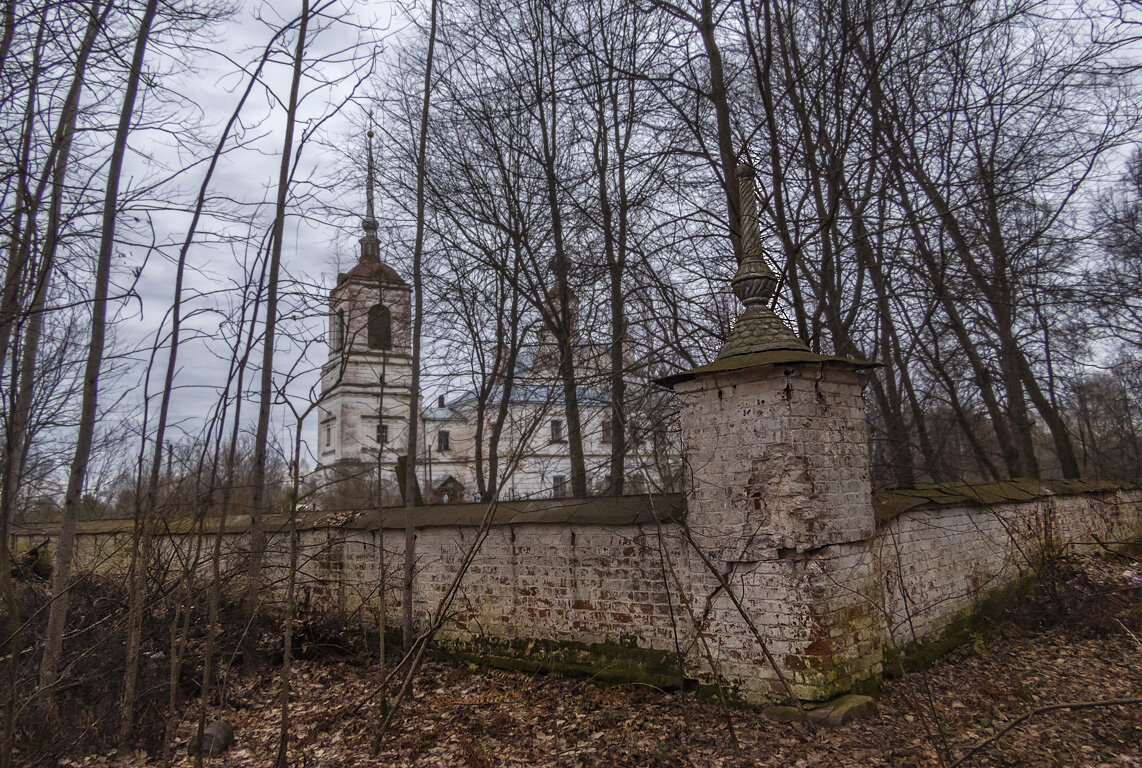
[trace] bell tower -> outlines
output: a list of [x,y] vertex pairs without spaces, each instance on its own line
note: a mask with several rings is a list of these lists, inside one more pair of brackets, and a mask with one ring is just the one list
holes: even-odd
[[379,465],[384,503],[395,503],[400,499],[395,472],[397,457],[406,454],[411,386],[411,287],[388,265],[381,262],[374,205],[373,132],[368,132],[367,154],[366,209],[357,265],[339,276],[329,296],[328,357],[322,368],[317,449],[318,466],[329,471],[339,483],[356,478],[376,478]]

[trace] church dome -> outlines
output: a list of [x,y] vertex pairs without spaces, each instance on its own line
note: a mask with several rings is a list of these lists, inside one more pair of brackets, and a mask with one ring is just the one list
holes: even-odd
[[407,284],[392,267],[382,262],[376,257],[371,258],[367,255],[363,255],[355,266],[347,272],[338,274],[338,285],[350,279],[358,279],[396,284],[407,287]]

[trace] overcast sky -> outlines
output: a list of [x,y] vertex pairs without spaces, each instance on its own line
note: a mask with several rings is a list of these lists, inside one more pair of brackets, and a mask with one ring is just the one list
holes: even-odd
[[[306,201],[290,211],[283,240],[283,313],[295,337],[279,340],[275,369],[297,373],[288,390],[301,408],[317,380],[315,368],[323,359],[324,346],[314,343],[303,363],[304,345],[324,332],[322,299],[339,272],[354,262],[365,193],[355,183],[325,184],[346,169],[348,149],[363,148],[361,133],[371,93],[383,92],[383,57],[399,25],[407,23],[391,3],[341,0],[329,9],[317,34],[310,34],[309,60],[322,59],[303,79],[298,135],[313,130],[295,174]],[[236,305],[257,247],[270,223],[284,135],[284,111],[275,99],[287,100],[289,81],[288,62],[281,56],[267,70],[244,108],[240,138],[244,146],[225,155],[214,174],[210,194],[227,198],[235,215],[233,220],[205,218],[189,260],[184,296],[191,298],[181,346],[171,422],[175,429],[197,435],[226,378],[228,349],[219,340],[222,311]],[[200,124],[134,132],[124,186],[188,166],[196,155],[209,155],[247,82],[236,66],[255,61],[277,27],[300,11],[300,0],[268,2],[248,3],[217,29],[207,49],[193,54],[190,70],[167,75],[162,84],[200,110]],[[191,217],[184,211],[158,209],[148,201],[146,216],[132,211],[135,231],[120,234],[145,243],[153,229],[156,251],[137,244],[116,275],[121,290],[134,279],[132,268],[145,264],[134,287],[138,296],[119,305],[118,341],[120,348],[137,350],[120,386],[131,390],[125,403],[140,403],[146,364],[154,338],[164,324],[168,332],[177,254]],[[207,167],[200,162],[179,175],[175,184],[185,209],[193,202]],[[166,351],[162,350],[151,375],[151,394],[161,387]],[[362,84],[355,75],[375,56],[378,75]],[[172,109],[154,97],[140,106],[148,116]],[[169,73],[173,64],[158,47],[151,65]],[[175,145],[192,134],[206,145],[190,152]],[[275,412],[276,430],[293,423],[286,407]],[[218,234],[248,238],[250,244],[219,242]],[[296,295],[300,287],[312,294],[306,299]]]

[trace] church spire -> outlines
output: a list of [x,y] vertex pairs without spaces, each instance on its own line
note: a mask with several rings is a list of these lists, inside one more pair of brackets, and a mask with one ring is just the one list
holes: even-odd
[[380,261],[380,242],[377,235],[378,227],[374,203],[375,166],[374,162],[373,145],[374,131],[368,130],[366,136],[366,207],[365,214],[361,221],[363,236],[359,239],[360,251],[357,264],[347,272],[338,274],[338,287],[346,280],[353,279],[407,286],[394,269]]
[[370,129],[367,133],[366,213],[361,225],[365,235],[359,241],[361,246],[360,261],[364,262],[374,260],[379,261],[379,240],[377,236],[378,223],[375,216],[374,203],[374,164],[372,142],[374,134]]

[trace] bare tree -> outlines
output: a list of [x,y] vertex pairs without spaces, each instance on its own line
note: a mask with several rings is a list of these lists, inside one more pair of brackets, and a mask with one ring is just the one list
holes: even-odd
[[84,380],[83,402],[74,456],[72,461],[60,532],[56,547],[56,561],[53,576],[53,601],[50,609],[40,673],[40,686],[48,690],[57,680],[66,616],[78,508],[91,450],[97,413],[98,383],[104,350],[110,265],[115,239],[119,183],[148,41],[158,5],[157,0],[148,0],[139,23],[124,96],[107,175],[103,217],[92,305],[91,336]]
[[[262,355],[258,418],[254,442],[255,455],[252,498],[250,511],[249,556],[243,606],[245,615],[250,619],[257,614],[266,541],[262,520],[269,508],[266,470],[269,424],[274,392],[273,388],[275,337],[278,324],[278,291],[286,209],[291,177],[291,164],[295,150],[294,140],[300,83],[304,67],[308,28],[313,11],[308,0],[303,0],[298,20],[297,36],[291,62],[291,83],[284,114],[284,131],[273,224],[269,244],[267,291],[262,339]],[[248,635],[244,650],[244,663],[247,669],[252,669],[256,655],[253,635]]]

